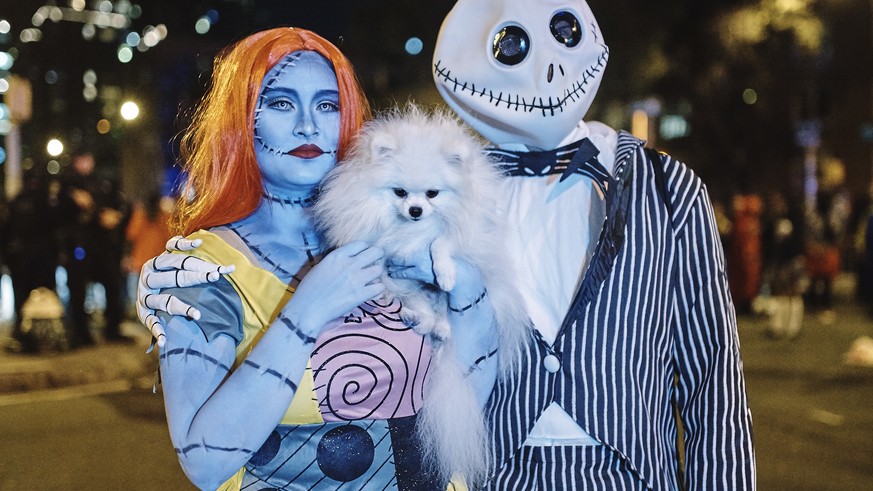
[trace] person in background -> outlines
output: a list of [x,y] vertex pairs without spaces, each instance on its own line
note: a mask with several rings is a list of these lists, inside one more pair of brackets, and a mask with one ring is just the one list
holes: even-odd
[[761,240],[761,218],[763,202],[760,196],[748,189],[748,179],[744,174],[737,179],[741,188],[732,198],[732,220],[733,226],[727,260],[729,284],[732,296],[738,313],[748,314],[752,312],[752,303],[759,293],[762,267]]
[[154,192],[143,202],[134,205],[126,230],[126,238],[129,248],[129,252],[125,267],[128,279],[126,291],[131,307],[135,300],[136,285],[142,265],[149,259],[162,253],[166,243],[170,236],[169,221],[174,206],[172,198],[163,196],[158,192]]
[[[767,312],[770,318],[769,334],[776,338],[793,338],[800,332],[804,314],[804,302],[803,295],[809,283],[804,264],[802,211],[799,207],[790,205],[784,194],[779,191],[774,191],[770,193],[764,215],[762,237],[762,247],[765,267],[762,288],[770,297]],[[791,200],[792,204],[800,200]]]
[[2,232],[5,259],[12,280],[15,312],[15,321],[12,334],[15,349],[26,349],[26,343],[21,329],[22,315],[22,307],[31,292],[40,287],[55,290],[55,271],[58,265],[58,245],[57,241],[58,209],[56,202],[52,203],[49,187],[49,180],[39,174],[34,170],[30,170],[25,176],[23,190],[9,202],[8,217]]
[[63,215],[63,249],[69,294],[69,306],[74,347],[93,345],[95,341],[91,333],[90,318],[85,306],[88,286],[94,282],[101,283],[105,291],[105,301],[103,338],[109,342],[132,342],[133,338],[122,335],[120,330],[123,312],[121,263],[125,244],[125,229],[129,216],[127,202],[113,181],[98,177],[95,172],[95,155],[89,150],[79,150],[73,156],[72,175],[65,181],[61,195]]

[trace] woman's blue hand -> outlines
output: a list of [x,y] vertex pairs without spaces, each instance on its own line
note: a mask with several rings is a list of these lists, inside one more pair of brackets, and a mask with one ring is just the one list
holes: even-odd
[[380,279],[383,273],[383,249],[376,247],[371,247],[363,242],[352,242],[336,249],[324,257],[304,278],[283,311],[283,315],[293,322],[298,329],[315,338],[328,322],[352,311],[355,307],[384,293],[385,287]]

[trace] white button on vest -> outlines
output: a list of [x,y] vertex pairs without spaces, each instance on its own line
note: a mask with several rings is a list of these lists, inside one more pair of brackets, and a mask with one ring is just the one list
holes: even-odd
[[557,356],[553,355],[554,354],[549,354],[544,358],[543,363],[544,367],[548,372],[552,373],[556,373],[560,368],[560,362]]

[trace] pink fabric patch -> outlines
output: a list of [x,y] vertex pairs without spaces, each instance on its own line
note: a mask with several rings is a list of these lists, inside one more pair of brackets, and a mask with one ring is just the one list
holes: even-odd
[[431,357],[430,342],[402,324],[399,315],[400,303],[396,300],[386,305],[371,301],[344,317],[339,319],[319,336],[311,356],[314,382],[320,410],[325,421],[346,421],[366,419],[386,419],[413,415],[421,408],[423,388]]

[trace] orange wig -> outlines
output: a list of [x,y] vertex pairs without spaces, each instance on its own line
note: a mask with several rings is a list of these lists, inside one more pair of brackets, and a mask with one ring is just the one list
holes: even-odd
[[299,51],[314,51],[330,62],[336,75],[339,89],[340,129],[338,160],[342,158],[351,141],[369,114],[368,104],[350,62],[334,45],[310,31],[294,28],[275,28],[253,34],[225,49],[216,60],[209,90],[197,107],[193,120],[181,139],[181,153],[188,179],[172,221],[173,232],[187,234],[197,230],[234,222],[254,212],[260,201],[263,189],[262,178],[254,150],[254,111],[263,79],[269,70],[289,54]]

